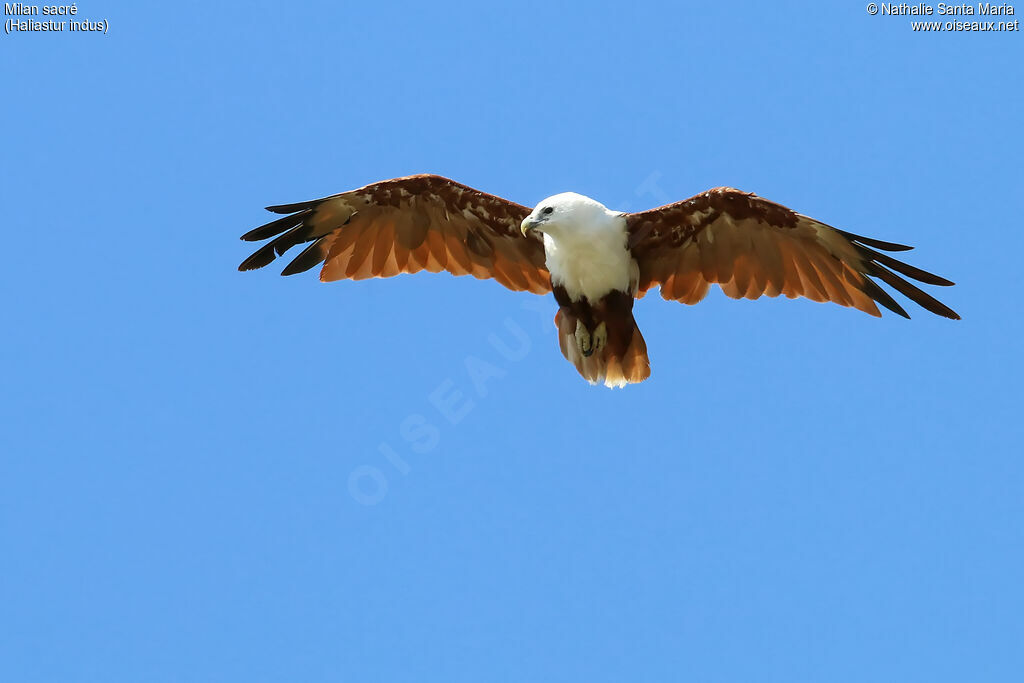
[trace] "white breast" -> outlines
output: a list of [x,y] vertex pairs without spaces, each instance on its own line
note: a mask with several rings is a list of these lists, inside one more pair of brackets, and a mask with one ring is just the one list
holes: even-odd
[[563,286],[574,301],[584,297],[594,302],[614,290],[631,291],[633,287],[635,264],[627,248],[626,222],[620,215],[613,218],[590,225],[585,229],[561,232],[557,239],[548,234],[544,235],[546,262],[554,284]]

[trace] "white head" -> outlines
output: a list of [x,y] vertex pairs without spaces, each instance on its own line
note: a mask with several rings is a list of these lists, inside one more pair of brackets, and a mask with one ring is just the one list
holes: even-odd
[[588,197],[572,192],[567,192],[552,196],[540,202],[522,222],[521,229],[524,235],[530,230],[535,230],[556,239],[592,232],[598,232],[618,227],[622,214],[608,209],[602,204]]

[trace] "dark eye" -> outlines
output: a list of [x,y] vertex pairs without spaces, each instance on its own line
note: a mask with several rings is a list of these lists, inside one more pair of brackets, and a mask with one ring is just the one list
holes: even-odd
[[541,213],[543,214],[541,215],[548,215],[552,213],[554,208],[549,206],[542,209]]

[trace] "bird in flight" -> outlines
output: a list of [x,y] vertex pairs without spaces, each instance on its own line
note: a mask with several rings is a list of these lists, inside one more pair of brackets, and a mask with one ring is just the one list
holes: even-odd
[[284,269],[281,275],[292,275],[322,264],[320,281],[389,277],[423,270],[494,279],[509,289],[543,295],[552,292],[559,307],[555,317],[561,352],[589,383],[617,387],[645,380],[651,374],[646,345],[632,314],[634,301],[657,284],[663,298],[693,305],[702,300],[714,283],[730,298],[805,297],[818,302],[830,301],[880,317],[876,303],[908,319],[908,314],[875,278],[936,315],[959,320],[954,311],[901,276],[931,285],[948,286],[954,283],[884,254],[912,248],[839,230],[753,194],[726,187],[712,189],[685,200],[637,213],[616,212],[583,195],[567,192],[544,199],[533,210],[500,197],[485,193],[440,176],[423,174],[387,180],[317,200],[266,208],[284,216],[242,235],[244,241],[270,240],[239,265],[241,271],[262,268],[296,245],[307,245]]

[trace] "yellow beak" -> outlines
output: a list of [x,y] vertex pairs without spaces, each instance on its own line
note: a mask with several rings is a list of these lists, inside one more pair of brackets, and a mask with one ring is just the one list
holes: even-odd
[[526,236],[527,232],[531,229],[533,224],[530,218],[528,217],[522,221],[521,226],[521,231],[524,237]]

